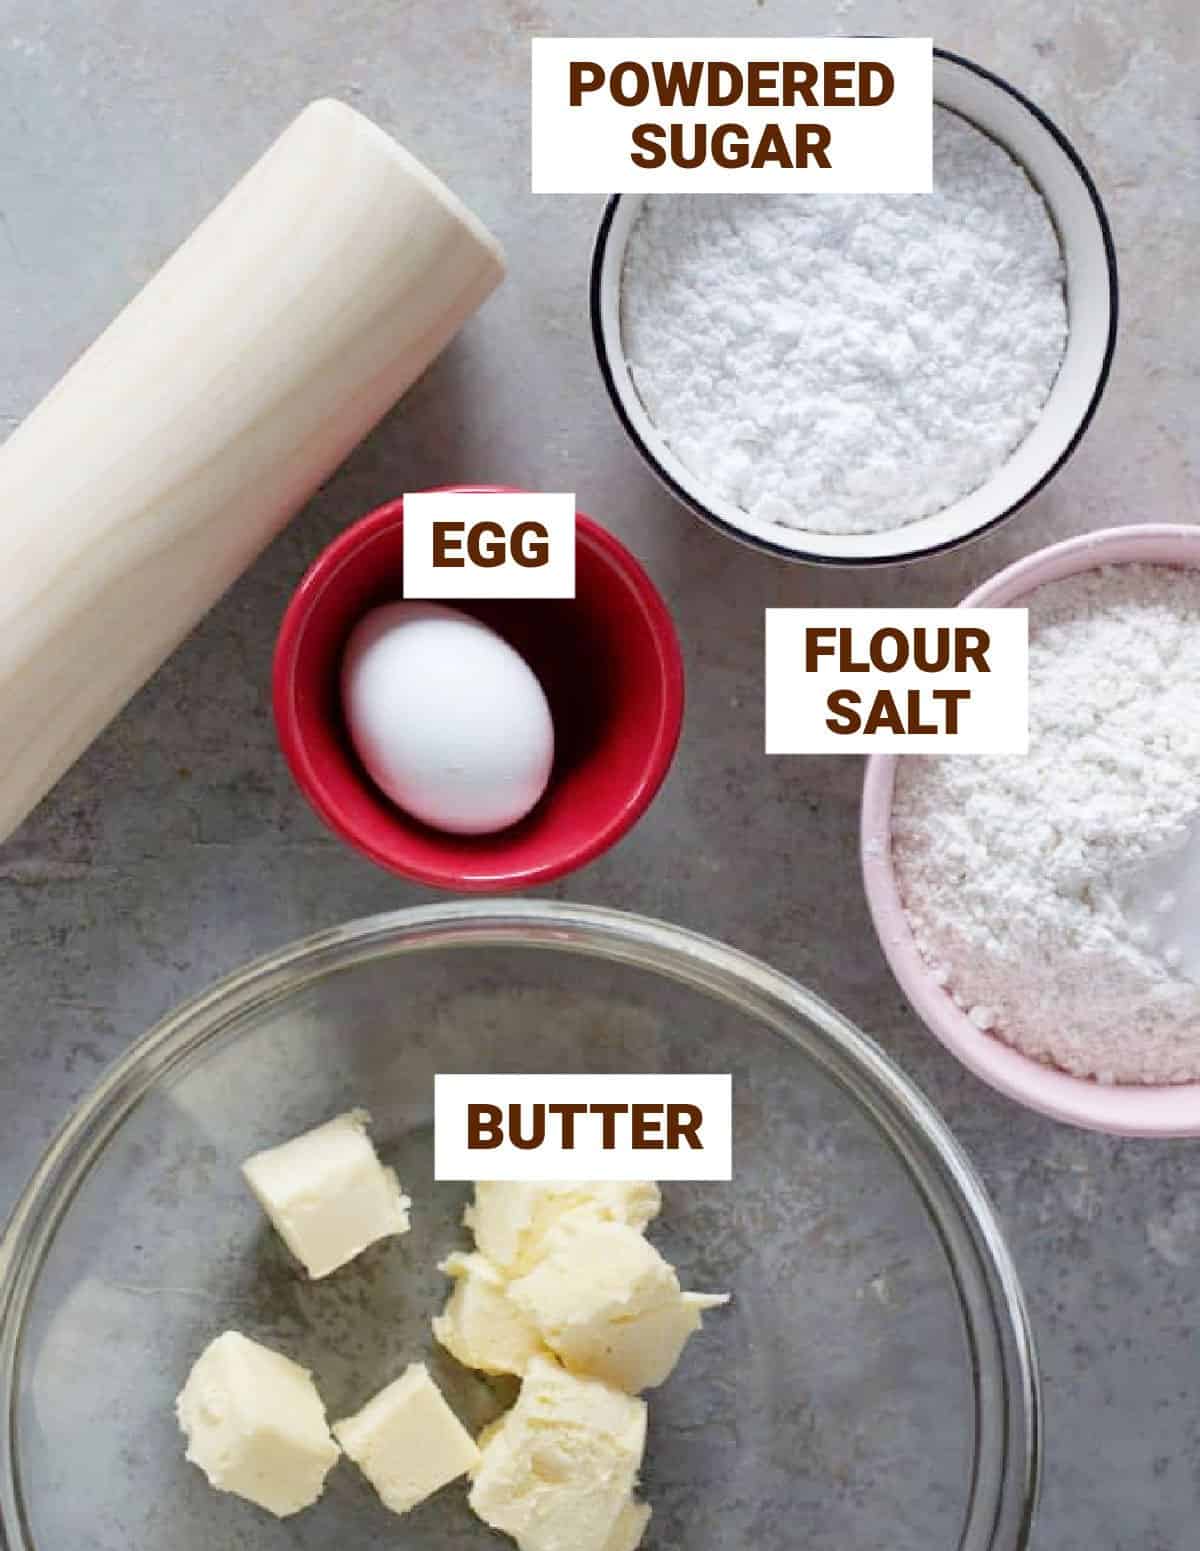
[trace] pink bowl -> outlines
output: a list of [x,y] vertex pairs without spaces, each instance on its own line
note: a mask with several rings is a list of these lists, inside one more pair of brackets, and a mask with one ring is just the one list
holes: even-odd
[[[863,875],[868,902],[883,951],[908,1000],[933,1034],[971,1071],[1008,1097],[1063,1122],[1122,1136],[1173,1137],[1200,1135],[1200,1082],[1166,1086],[1106,1085],[1073,1076],[1033,1060],[995,1037],[979,1030],[933,979],[913,940],[899,892],[891,857],[891,813],[897,756],[880,754],[868,757],[864,785],[861,834]],[[1200,568],[1200,529],[1171,525],[1118,527],[1050,546],[1004,569],[963,600],[962,607],[1012,605],[1041,585],[1098,566],[1137,562]]]
[[[581,512],[576,515],[576,597],[571,600],[468,602],[457,605],[497,630],[525,657],[546,690],[555,725],[556,760],[547,792],[526,819],[494,835],[467,837],[436,832],[396,808],[369,780],[356,760],[342,720],[339,690],[340,659],[351,628],[369,608],[401,597],[403,501],[397,500],[370,513],[339,536],[314,562],[288,604],[277,639],[273,673],[274,712],[280,743],[293,775],[314,809],[330,828],[363,854],[384,868],[433,886],[471,892],[509,890],[554,879],[594,859],[624,835],[648,807],[670,766],[679,737],[683,707],[683,668],[677,637],[664,603],[640,564],[610,533]],[[491,486],[457,486],[463,490],[497,489]]]

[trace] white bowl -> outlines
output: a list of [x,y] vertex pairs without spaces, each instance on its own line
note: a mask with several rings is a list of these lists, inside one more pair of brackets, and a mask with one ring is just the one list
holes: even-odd
[[759,520],[713,492],[679,461],[651,420],[633,384],[621,339],[620,288],[626,245],[644,196],[620,194],[609,199],[600,226],[592,261],[591,306],[593,333],[601,372],[620,419],[636,447],[662,481],[692,511],[728,535],[786,558],[819,563],[853,565],[903,562],[936,553],[982,535],[1013,514],[1051,479],[1073,452],[1094,413],[1107,380],[1117,326],[1117,271],[1112,235],[1099,194],[1076,150],[1044,113],[1008,83],[974,63],[940,49],[934,51],[934,98],[1001,143],[1024,168],[1043,196],[1057,230],[1065,261],[1069,335],[1062,366],[1037,424],[999,470],[980,487],[939,512],[897,528],[873,534],[824,534]]

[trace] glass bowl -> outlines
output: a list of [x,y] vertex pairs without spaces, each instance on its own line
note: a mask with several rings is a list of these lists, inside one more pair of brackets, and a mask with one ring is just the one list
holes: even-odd
[[[433,1343],[428,1321],[446,1296],[435,1262],[459,1242],[466,1187],[432,1181],[431,1077],[439,1071],[732,1071],[734,1082],[733,1184],[669,1184],[653,1237],[690,1286],[732,1292],[652,1401],[644,1489],[655,1510],[645,1547],[827,1551],[1012,1551],[1027,1544],[1038,1476],[1039,1403],[1033,1346],[1019,1286],[990,1204],[962,1151],[924,1099],[872,1042],[806,990],[747,956],[673,927],[605,910],[541,902],[449,903],[367,919],[314,936],[244,969],[181,1008],[132,1046],[58,1136],[17,1206],[0,1247],[0,1516],[9,1550],[208,1551],[308,1548],[486,1551],[512,1545],[472,1517],[459,1484],[396,1520],[352,1467],[343,1461],[316,1507],[284,1522],[212,1489],[184,1458],[172,1401],[203,1344],[229,1326],[281,1349],[313,1369],[332,1416],[346,1415],[412,1360],[425,1359],[468,1426],[483,1426],[510,1397],[457,1365]],[[380,1148],[414,1198],[413,1231],[314,1284],[297,1271],[240,1180],[244,1156],[357,1103],[370,1107]]]

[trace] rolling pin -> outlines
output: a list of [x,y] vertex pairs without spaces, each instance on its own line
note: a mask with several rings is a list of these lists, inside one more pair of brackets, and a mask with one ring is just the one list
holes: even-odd
[[306,108],[0,448],[0,525],[7,556],[0,570],[0,841],[10,833],[268,542],[422,372],[504,275],[503,252],[484,227],[446,187],[374,124],[342,103],[323,99]]

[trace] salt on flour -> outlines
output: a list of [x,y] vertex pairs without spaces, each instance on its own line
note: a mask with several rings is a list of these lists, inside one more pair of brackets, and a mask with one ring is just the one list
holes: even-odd
[[759,519],[822,533],[870,533],[896,528],[944,508],[987,481],[1031,430],[1051,390],[1065,347],[1067,324],[1061,251],[1046,206],[1021,167],[998,144],[949,110],[934,108],[934,193],[922,195],[653,195],[646,197],[627,244],[621,294],[622,340],[637,393],[668,446],[704,487]]
[[975,1021],[1036,1059],[1111,1083],[1167,1083],[1200,1078],[1200,987],[1127,910],[1128,883],[1159,857],[1193,852],[1200,802],[1200,573],[1160,566],[1124,565],[1086,572],[1043,587],[1030,595],[1030,753],[1026,756],[901,758],[893,811],[893,854],[899,885],[917,945],[935,976]]

